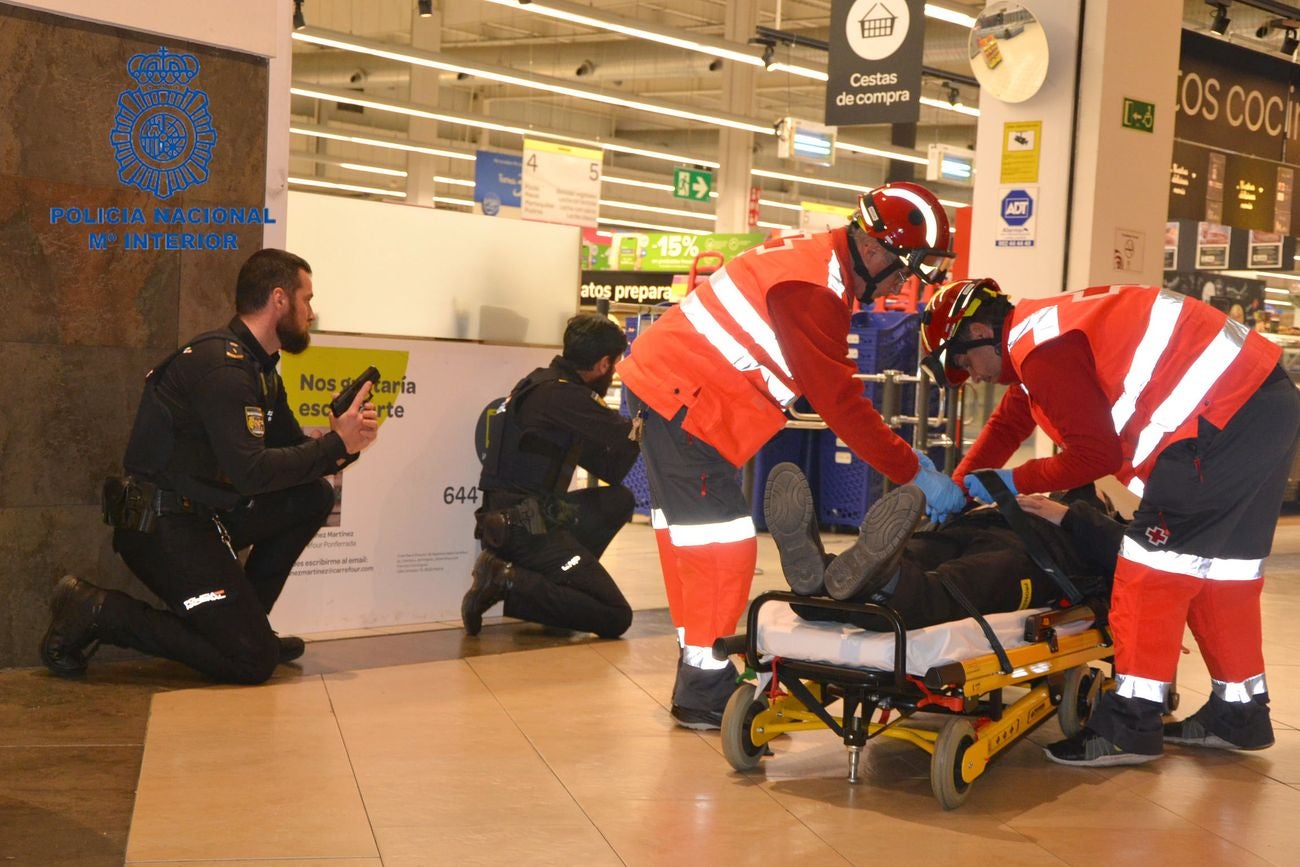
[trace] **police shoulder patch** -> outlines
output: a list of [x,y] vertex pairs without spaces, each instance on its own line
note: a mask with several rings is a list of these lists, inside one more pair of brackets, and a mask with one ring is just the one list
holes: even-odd
[[227,341],[225,353],[227,358],[236,359],[244,359],[246,356],[243,346],[237,341]]
[[265,422],[263,408],[256,406],[244,406],[246,424],[248,431],[254,436],[260,438],[264,437],[265,433]]

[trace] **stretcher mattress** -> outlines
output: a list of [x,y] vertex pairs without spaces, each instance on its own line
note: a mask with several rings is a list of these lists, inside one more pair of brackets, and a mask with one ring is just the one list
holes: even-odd
[[[759,611],[757,648],[762,658],[777,657],[858,669],[892,671],[894,664],[894,633],[868,631],[846,624],[803,620],[793,611],[788,603],[772,601],[763,605]],[[973,618],[907,631],[906,671],[920,678],[932,667],[991,654],[992,650],[979,625]],[[1023,637],[1025,617],[1049,609],[1034,609],[988,615],[986,619],[1006,650],[1028,646]],[[1091,621],[1082,620],[1059,627],[1058,634],[1073,634],[1089,629]]]

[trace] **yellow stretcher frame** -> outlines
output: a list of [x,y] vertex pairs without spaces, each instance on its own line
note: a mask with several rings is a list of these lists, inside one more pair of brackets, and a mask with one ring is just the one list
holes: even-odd
[[[953,809],[964,803],[971,784],[983,774],[991,759],[1063,708],[1060,721],[1067,737],[1077,733],[1104,679],[1089,664],[1110,659],[1114,651],[1105,629],[1091,628],[1069,635],[1050,634],[1050,639],[1005,651],[1013,670],[1007,675],[994,652],[930,670],[925,678],[895,678],[894,687],[938,698],[938,703],[922,698],[923,704],[888,722],[865,722],[863,740],[881,736],[909,742],[931,754],[931,788],[944,809]],[[752,771],[768,751],[767,744],[780,735],[828,728],[826,717],[847,731],[850,722],[821,708],[821,715],[787,690],[773,697],[751,681],[740,684],[727,706],[722,725],[724,753],[736,771]],[[800,681],[816,704],[823,703],[823,683],[834,683],[833,667],[781,658],[775,665],[796,668],[812,665],[819,671],[814,679]],[[988,705],[989,697],[1008,687],[1028,687],[1028,691],[992,717],[987,714],[972,721],[968,711]],[[954,714],[939,731],[906,724],[913,713],[935,710]],[[790,595],[770,592],[753,601],[746,660],[757,669],[757,650],[753,647],[758,605]],[[848,743],[850,754],[849,782],[856,783],[861,744]],[[881,684],[871,688],[889,695],[890,684]],[[842,671],[858,676],[864,672],[846,667]],[[896,652],[905,655],[900,634]],[[954,711],[951,706],[960,703],[964,711]]]

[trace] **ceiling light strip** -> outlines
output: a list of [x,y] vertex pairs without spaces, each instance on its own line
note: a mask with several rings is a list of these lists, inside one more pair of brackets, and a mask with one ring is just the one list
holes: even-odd
[[598,224],[655,230],[673,233],[699,235],[706,235],[714,233],[709,229],[698,229],[656,224],[638,221],[634,221],[606,218],[598,218]]
[[435,156],[439,156],[457,160],[472,161],[476,159],[474,154],[432,147],[414,143],[335,131],[308,124],[292,124],[290,128],[291,134],[313,137]]
[[[377,97],[362,97],[353,92],[305,83],[296,83],[291,86],[291,94],[322,100],[332,101],[454,124],[458,124],[524,136],[536,136],[678,163],[715,168],[721,166],[718,162],[687,155],[659,152],[612,142],[579,138],[492,122],[466,116],[430,110],[409,104]],[[919,165],[928,165],[928,158],[916,154],[858,145],[838,140],[835,144],[838,150],[860,155],[904,161]]]
[[980,117],[980,110],[976,108],[959,103],[950,103],[945,100],[936,99],[922,96],[918,99],[921,104],[940,109],[954,112],[969,116],[976,117]]
[[324,29],[309,27],[293,32],[292,38],[298,41],[411,64],[559,94],[669,117],[743,130],[762,135],[775,135],[775,130],[770,126],[734,115],[704,114],[683,106],[623,97],[597,88],[565,83],[559,80],[505,68],[465,62],[437,52],[412,48],[396,51],[384,43]]
[[583,138],[496,122],[481,118],[444,111],[434,111],[409,104],[377,97],[362,97],[355,92],[335,89],[310,83],[296,82],[290,89],[292,94],[321,100],[332,101],[459,125],[528,137],[544,138],[669,162],[717,168],[720,163],[694,156],[656,150],[613,141]]
[[406,198],[406,192],[402,190],[388,189],[372,187],[308,178],[288,177],[288,183],[312,187],[332,189],[390,197]]
[[717,217],[713,214],[653,206],[634,203],[600,199],[598,204],[603,207],[621,208],[671,216],[675,216],[699,219],[711,221],[716,221]]
[[931,3],[925,3],[924,8],[925,16],[955,24],[969,29],[975,27],[976,19],[972,16]]
[[[525,11],[592,28],[604,30],[660,44],[732,60],[776,72],[783,72],[825,82],[829,77],[824,69],[779,62],[765,63],[761,49],[670,28],[661,27],[633,18],[606,13],[598,13],[595,9],[562,0],[485,0],[518,11]],[[926,3],[925,16],[970,28],[976,21],[972,16],[934,4]]]
[[683,31],[660,27],[631,18],[606,13],[596,14],[596,9],[558,0],[534,0],[522,4],[514,0],[485,0],[520,11],[526,11],[596,29],[601,29],[641,39],[760,67],[764,66],[760,49],[746,50],[728,41],[690,34]]

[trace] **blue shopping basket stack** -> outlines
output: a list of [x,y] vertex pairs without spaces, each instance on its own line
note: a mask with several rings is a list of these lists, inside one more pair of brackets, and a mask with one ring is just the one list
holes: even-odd
[[[751,503],[751,514],[758,529],[764,532],[767,528],[763,514],[763,494],[769,474],[774,466],[783,462],[796,463],[807,477],[816,499],[817,483],[815,453],[816,436],[820,431],[787,429],[780,432],[765,444],[755,456],[752,465],[753,481]],[[795,406],[804,411],[811,411],[806,402],[801,399]]]
[[[880,496],[884,478],[852,452],[832,430],[817,431],[816,457],[818,485],[815,490],[819,521],[823,526],[855,528],[860,524],[872,502]],[[920,315],[901,312],[863,312],[853,315],[850,331],[850,357],[855,359],[860,373],[877,373],[890,369],[913,373],[917,367]],[[879,383],[864,383],[866,396],[878,405],[882,387]],[[910,401],[910,388],[904,388],[904,401]]]

